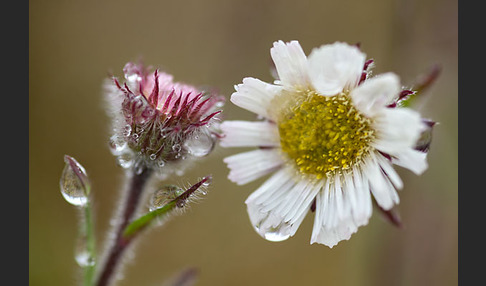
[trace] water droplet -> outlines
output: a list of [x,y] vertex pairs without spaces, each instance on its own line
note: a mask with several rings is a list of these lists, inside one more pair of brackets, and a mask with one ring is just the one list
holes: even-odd
[[220,108],[224,106],[224,102],[220,101],[218,101],[215,105],[215,107]]
[[265,233],[265,239],[276,242],[285,240],[289,238],[291,236],[288,234],[284,235],[279,233],[278,231],[276,232],[269,232]]
[[110,139],[109,143],[110,149],[113,155],[118,155],[120,154],[124,151],[127,146],[127,144],[125,140],[119,136],[117,135],[113,135]]
[[158,166],[161,167],[165,166],[165,161],[161,160],[160,159],[157,163]]
[[184,191],[183,189],[175,185],[164,185],[162,188],[154,192],[150,200],[149,209],[151,211],[153,211],[164,206],[165,205],[183,193]]
[[91,266],[95,264],[95,260],[94,258],[87,249],[87,242],[86,237],[79,237],[75,248],[75,259],[79,266],[84,267]]
[[133,73],[134,74],[126,74],[125,77],[128,81],[137,82],[141,81],[141,77],[137,74]]
[[213,149],[215,144],[215,140],[214,139],[209,132],[205,131],[207,132],[202,132],[198,134],[196,134],[186,140],[184,144],[185,148],[187,149],[190,154],[196,157],[202,157],[208,155]]
[[60,189],[61,193],[66,201],[73,205],[78,206],[84,206],[88,201],[89,184],[86,173],[83,167],[71,157],[65,155],[65,161],[66,163],[63,170],[60,181]]
[[[267,229],[263,234],[264,238],[267,240],[276,242],[285,240],[289,238],[290,236],[290,234],[284,234],[280,233],[280,229],[278,228],[269,228],[271,229]],[[262,232],[259,227],[259,225],[255,226],[254,225],[255,230],[260,234],[262,234]]]
[[139,175],[143,172],[144,168],[144,162],[140,160],[136,162],[134,168],[136,174]]
[[156,154],[150,154],[149,158],[151,159],[149,160],[155,160],[157,156]]
[[122,131],[122,134],[127,137],[130,136],[131,132],[132,132],[132,128],[131,126],[127,124],[128,125],[125,125]]
[[206,181],[202,183],[202,187],[203,186],[207,187],[208,186],[212,183],[212,177],[210,176],[208,177],[207,177]]
[[117,157],[117,162],[119,166],[126,169],[131,167],[133,164],[133,156],[130,152],[126,152],[121,154]]
[[172,150],[176,152],[180,152],[181,150],[181,145],[176,143],[176,145],[175,143],[172,147]]

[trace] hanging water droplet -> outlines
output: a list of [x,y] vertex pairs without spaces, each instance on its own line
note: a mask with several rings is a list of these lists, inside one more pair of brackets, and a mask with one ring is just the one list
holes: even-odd
[[177,201],[176,205],[178,208],[182,208],[184,207],[186,203],[185,200],[179,200],[181,201]]
[[165,166],[165,161],[161,160],[160,159],[157,163],[158,166],[161,167]]
[[139,175],[143,172],[144,168],[144,162],[142,160],[138,160],[135,164],[134,169],[136,174]]
[[212,182],[212,176],[208,176],[204,182],[203,181],[202,186],[206,186],[205,187],[209,186]]
[[149,158],[151,159],[149,160],[154,160],[158,157],[157,156],[156,154],[150,154]]
[[289,238],[291,236],[288,234],[282,234],[277,231],[273,232],[268,232],[264,235],[266,240],[272,241],[276,242],[285,240]]
[[185,148],[187,149],[190,154],[196,157],[202,157],[208,155],[213,149],[215,144],[215,140],[214,139],[209,132],[205,131],[207,132],[202,132],[198,134],[196,134],[186,140],[184,144]]
[[181,145],[177,143],[172,146],[172,150],[175,152],[180,152],[181,150]]
[[125,140],[119,136],[115,134],[116,135],[111,136],[109,143],[110,149],[113,155],[118,155],[122,153],[125,149],[127,146],[127,144]]
[[91,253],[88,251],[87,246],[87,242],[86,237],[83,236],[78,238],[75,249],[75,259],[79,266],[83,267],[92,266],[95,264],[95,260]]
[[60,183],[60,189],[61,193],[67,202],[76,206],[84,206],[88,201],[89,183],[85,169],[73,158],[69,156],[65,155],[64,160],[66,164],[65,165],[61,176]]
[[130,153],[132,152],[126,152],[121,154],[117,157],[117,161],[118,165],[125,169],[130,168],[133,164],[133,155]]
[[162,207],[180,195],[184,192],[183,189],[175,185],[164,185],[162,188],[154,192],[150,200],[149,209],[151,211],[153,211],[157,209]]
[[279,228],[272,228],[265,230],[264,234],[260,229],[260,225],[259,224],[255,226],[254,225],[255,230],[267,240],[276,242],[285,240],[289,238],[290,236],[290,234],[284,234],[280,233]]

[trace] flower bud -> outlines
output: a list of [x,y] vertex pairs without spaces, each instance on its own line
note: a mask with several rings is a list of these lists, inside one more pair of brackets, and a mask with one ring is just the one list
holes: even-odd
[[61,176],[60,183],[60,187],[61,193],[68,203],[77,206],[84,206],[88,202],[88,198],[90,189],[90,184],[84,167],[80,164],[72,157],[66,155],[64,156],[65,166]]
[[218,116],[224,103],[224,97],[201,91],[190,85],[173,81],[173,77],[166,73],[157,71],[151,72],[141,64],[127,63],[124,68],[125,83],[121,84],[115,77],[111,84],[117,88],[106,88],[106,96],[109,104],[119,106],[108,108],[112,113],[115,133],[110,140],[110,144],[113,154],[118,156],[120,165],[126,168],[143,165],[150,168],[159,168],[164,166],[168,163],[175,163],[191,157],[201,157],[209,154],[212,150],[216,141],[220,136],[218,128]]

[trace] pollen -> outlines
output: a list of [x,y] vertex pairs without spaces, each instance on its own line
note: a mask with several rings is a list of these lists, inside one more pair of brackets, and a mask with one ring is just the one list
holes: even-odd
[[304,174],[314,174],[318,179],[336,172],[342,172],[351,168],[358,163],[370,149],[370,143],[374,137],[374,133],[371,127],[371,120],[357,111],[349,97],[346,93],[330,97],[320,95],[312,91],[305,94],[305,99],[301,101],[282,117],[279,120],[278,125],[282,150],[291,161],[295,162],[299,171]]

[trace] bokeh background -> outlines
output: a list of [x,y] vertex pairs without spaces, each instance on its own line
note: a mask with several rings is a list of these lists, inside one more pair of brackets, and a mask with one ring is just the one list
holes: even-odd
[[[392,71],[400,75],[403,86],[410,86],[435,63],[443,67],[437,82],[414,105],[424,116],[439,121],[429,155],[429,168],[421,177],[403,169],[398,169],[405,183],[398,209],[405,227],[400,230],[387,222],[375,211],[368,225],[332,249],[322,245],[309,245],[314,215],[307,217],[294,237],[279,243],[268,242],[254,232],[248,218],[244,200],[264,179],[239,187],[226,179],[228,172],[221,158],[243,150],[218,148],[182,177],[172,178],[173,182],[186,184],[210,173],[214,178],[209,193],[182,216],[175,217],[164,226],[149,231],[139,241],[118,285],[158,285],[187,266],[199,268],[197,285],[456,285],[458,277],[458,31],[457,0],[290,1],[234,0],[139,1],[117,0],[95,1],[29,0],[29,286],[77,285],[80,272],[73,258],[79,213],[62,198],[59,189],[59,178],[62,171],[64,153],[73,156],[86,168],[92,182],[98,249],[103,246],[111,217],[118,202],[123,173],[108,149],[109,121],[103,109],[101,93],[102,82],[110,72],[121,77],[124,64],[139,58],[174,75],[175,79],[196,85],[215,87],[229,99],[235,85],[248,75],[272,82],[269,50],[275,40],[299,40],[307,54],[315,47],[336,41],[361,44],[362,50],[376,62],[375,74]],[[231,104],[228,99],[224,112],[225,119],[254,120],[254,115]]]

